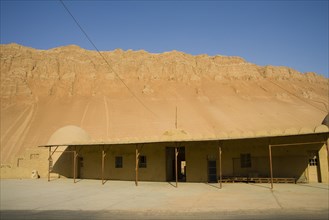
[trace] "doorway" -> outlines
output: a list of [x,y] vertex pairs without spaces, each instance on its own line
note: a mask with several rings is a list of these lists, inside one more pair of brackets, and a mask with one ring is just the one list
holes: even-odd
[[217,181],[217,165],[216,160],[208,160],[208,182],[211,183],[216,183]]
[[[166,147],[166,180],[169,181],[175,181],[176,179],[176,172],[175,167],[176,169],[175,162],[175,147]],[[177,150],[178,153],[177,158],[177,163],[178,181],[181,182],[185,182],[186,180],[186,168],[185,151],[185,147],[178,147]]]
[[84,158],[80,156],[77,157],[76,172],[77,170],[76,174],[76,178],[81,179],[79,178],[84,178],[83,167],[84,169],[84,164],[83,160]]
[[311,151],[309,152],[308,153],[309,157],[308,162],[308,171],[309,183],[315,183],[319,182],[318,169],[318,153],[315,151]]

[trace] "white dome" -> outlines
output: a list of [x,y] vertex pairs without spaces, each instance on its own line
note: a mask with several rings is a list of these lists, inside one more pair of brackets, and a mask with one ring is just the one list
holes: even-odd
[[48,142],[48,145],[68,145],[74,143],[78,143],[90,141],[91,139],[87,132],[81,128],[77,126],[72,125],[68,125],[59,129],[53,133]]

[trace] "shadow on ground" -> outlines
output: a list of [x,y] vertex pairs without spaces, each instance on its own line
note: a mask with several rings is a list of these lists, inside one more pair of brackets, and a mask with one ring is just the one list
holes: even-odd
[[1,212],[0,219],[35,219],[77,219],[81,220],[88,219],[156,219],[281,219],[299,219],[303,220],[314,219],[328,219],[328,210],[287,210],[282,209],[278,210],[257,211],[249,210],[251,211],[217,212],[152,212],[146,211],[140,212],[118,211],[106,211],[102,210],[96,211],[85,211],[79,210],[75,211],[69,210],[44,210],[40,211],[36,210],[2,210]]

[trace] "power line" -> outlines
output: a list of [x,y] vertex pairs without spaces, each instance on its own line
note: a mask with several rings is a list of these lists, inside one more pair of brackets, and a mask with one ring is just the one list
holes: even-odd
[[326,104],[322,102],[318,102],[323,104],[324,104],[324,105],[326,109],[327,110],[324,110],[315,105],[308,102],[297,95],[291,92],[285,88],[279,85],[271,80],[267,78],[264,79],[266,79],[273,84],[285,91],[291,95],[308,104],[319,110],[323,112],[328,113]]
[[97,47],[93,42],[89,36],[84,30],[77,20],[70,11],[67,7],[63,1],[64,0],[59,0],[65,9],[72,18],[82,32],[95,49],[105,62],[108,66],[110,69],[122,83],[132,95],[142,106],[155,116],[157,115],[148,107],[143,103],[141,99],[139,99],[136,95],[128,86],[124,81],[119,75],[111,66],[107,60],[102,54]]

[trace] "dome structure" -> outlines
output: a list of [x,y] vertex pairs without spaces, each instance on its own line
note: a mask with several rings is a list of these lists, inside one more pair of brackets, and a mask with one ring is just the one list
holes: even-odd
[[68,145],[74,143],[80,143],[90,141],[91,139],[87,132],[81,128],[77,126],[73,125],[68,125],[57,130],[53,133],[48,142],[48,145],[63,145],[67,144]]

